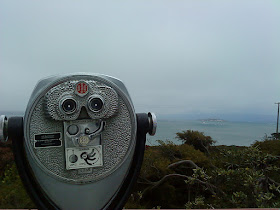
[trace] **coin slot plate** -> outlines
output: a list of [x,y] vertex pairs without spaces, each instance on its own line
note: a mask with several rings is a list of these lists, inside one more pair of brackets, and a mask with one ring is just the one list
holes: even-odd
[[69,170],[74,169],[91,168],[103,166],[102,145],[97,145],[99,146],[84,147],[80,147],[66,148],[65,152],[66,154],[66,169]]

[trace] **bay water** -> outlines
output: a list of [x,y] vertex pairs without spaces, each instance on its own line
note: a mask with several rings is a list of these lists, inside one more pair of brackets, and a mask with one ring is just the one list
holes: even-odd
[[181,121],[159,120],[156,135],[152,136],[147,135],[147,145],[158,145],[157,140],[170,140],[176,144],[180,144],[183,142],[175,138],[177,132],[189,130],[194,130],[202,132],[207,136],[211,136],[213,140],[217,141],[215,145],[226,145],[249,146],[257,140],[262,140],[266,134],[268,136],[276,131],[276,123],[267,123],[245,122],[216,121],[189,120],[187,121]]

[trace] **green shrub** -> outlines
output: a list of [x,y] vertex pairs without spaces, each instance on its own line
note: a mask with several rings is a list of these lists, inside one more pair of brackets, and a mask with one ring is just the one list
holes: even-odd
[[17,171],[15,164],[10,165],[12,166],[7,166],[3,176],[0,183],[0,208],[3,209],[12,208],[17,209],[32,208],[36,208],[26,192],[23,186],[20,178]]
[[205,136],[203,132],[196,131],[190,130],[186,130],[188,131],[184,131],[176,133],[177,136],[175,137],[177,138],[182,141],[183,141],[184,144],[188,144],[194,146],[194,148],[203,152],[205,152],[209,153],[209,147],[213,145],[216,142],[209,136]]
[[[161,145],[148,147],[145,152],[144,161],[142,165],[141,172],[136,186],[132,195],[126,205],[126,208],[152,208],[157,206],[161,206],[161,208],[182,208],[191,196],[194,199],[197,194],[193,194],[196,190],[198,194],[199,192],[198,188],[192,188],[192,190],[186,194],[186,184],[183,179],[179,179],[176,177],[171,177],[158,186],[153,188],[150,182],[154,182],[155,183],[160,180],[166,175],[171,174],[183,174],[191,176],[193,173],[194,164],[200,167],[209,167],[209,159],[204,153],[187,144],[177,145],[169,141],[166,142],[158,141]],[[189,162],[171,167],[171,164],[186,160],[191,162]]]
[[260,149],[262,152],[274,155],[280,156],[280,140],[272,139],[267,138],[269,137],[264,137],[266,138],[262,141],[255,141],[253,145],[252,146],[260,148]]
[[[209,142],[208,147],[209,153],[202,152],[199,148],[194,146],[196,137],[191,137],[192,141],[181,145],[176,145],[172,142],[168,142],[159,141],[160,145],[148,148],[145,152],[145,156],[138,182],[132,194],[133,199],[129,199],[126,207],[145,208],[152,208],[158,206],[162,208],[226,208],[280,208],[280,179],[279,175],[280,169],[279,158],[277,154],[278,141],[267,140],[257,143],[250,147],[232,146],[211,146],[213,142]],[[193,131],[186,131],[181,133],[184,136],[191,135],[200,137],[202,133]],[[209,138],[203,138],[207,140],[212,140]]]
[[6,166],[10,164],[10,165],[14,162],[14,158],[12,150],[12,145],[11,141],[6,141],[8,142],[0,142],[0,177],[2,177],[5,170]]

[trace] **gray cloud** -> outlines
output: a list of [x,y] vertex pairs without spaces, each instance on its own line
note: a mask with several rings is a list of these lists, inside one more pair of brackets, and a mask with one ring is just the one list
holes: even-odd
[[39,79],[50,75],[71,72],[93,72],[111,75],[123,80],[129,90],[137,111],[152,111],[159,113],[250,113],[274,114],[275,110],[274,102],[279,101],[280,55],[280,5],[273,1],[214,1],[124,1],[120,2],[70,1],[54,1],[40,2],[31,0],[25,1],[11,1],[5,0],[0,2],[0,47],[0,93],[1,99],[0,110],[24,110],[32,90]]

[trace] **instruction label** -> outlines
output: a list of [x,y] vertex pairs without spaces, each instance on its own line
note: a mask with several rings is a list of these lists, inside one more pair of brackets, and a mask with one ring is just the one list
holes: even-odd
[[36,134],[34,138],[34,147],[37,148],[41,148],[56,147],[60,147],[62,144],[61,135],[62,134],[58,132],[56,133],[50,133],[40,134]]

